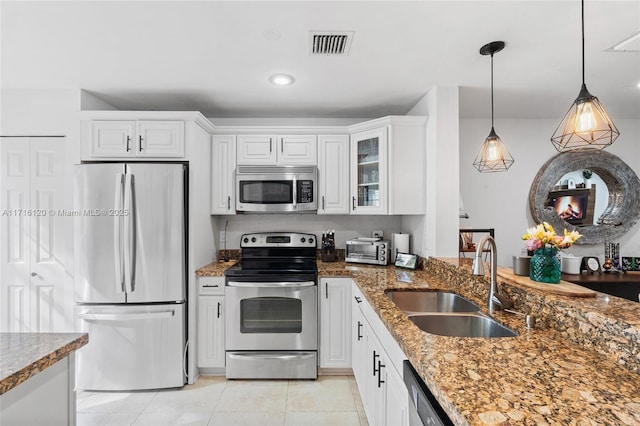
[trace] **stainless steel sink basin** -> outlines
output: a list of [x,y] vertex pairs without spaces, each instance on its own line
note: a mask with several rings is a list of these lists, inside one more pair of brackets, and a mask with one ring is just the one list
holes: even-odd
[[437,312],[475,312],[479,311],[479,307],[465,298],[453,293],[434,291],[415,291],[387,290],[385,293],[400,309],[408,313]]
[[506,327],[489,317],[476,313],[460,313],[456,314],[422,314],[410,315],[409,319],[417,325],[422,330],[428,333],[438,335],[456,337],[482,337],[486,338],[503,337],[513,337],[518,335],[516,332]]

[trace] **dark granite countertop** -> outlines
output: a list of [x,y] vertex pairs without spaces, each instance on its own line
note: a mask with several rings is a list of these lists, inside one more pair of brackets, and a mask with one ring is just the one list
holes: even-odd
[[88,334],[84,333],[0,333],[0,395],[12,389],[36,374],[51,366],[64,358],[74,351],[88,343]]

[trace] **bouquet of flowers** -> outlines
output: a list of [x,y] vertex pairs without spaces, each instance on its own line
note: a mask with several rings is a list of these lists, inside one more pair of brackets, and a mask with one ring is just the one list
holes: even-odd
[[527,242],[525,243],[527,250],[532,251],[549,246],[558,249],[564,249],[569,247],[575,243],[582,235],[577,231],[572,231],[570,232],[564,229],[564,235],[557,235],[552,225],[544,221],[543,223],[529,229],[521,238]]

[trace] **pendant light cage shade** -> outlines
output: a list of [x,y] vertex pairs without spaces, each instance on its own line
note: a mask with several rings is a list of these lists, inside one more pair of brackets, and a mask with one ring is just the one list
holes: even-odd
[[494,126],[494,101],[493,72],[493,55],[502,50],[505,46],[504,41],[494,41],[485,45],[480,48],[480,55],[491,55],[491,131],[483,143],[479,153],[473,163],[474,167],[480,172],[500,172],[507,171],[515,161],[510,154],[500,137],[495,133]]
[[498,172],[507,171],[515,161],[508,151],[505,144],[492,128],[490,134],[485,140],[481,147],[481,149],[473,164],[479,172]]
[[551,141],[558,152],[577,151],[588,149],[602,149],[614,143],[620,134],[613,121],[598,99],[587,91],[585,80],[585,33],[584,0],[581,0],[581,35],[582,63],[582,86],[578,96],[551,137]]
[[602,149],[614,143],[620,133],[608,114],[597,98],[589,93],[584,85],[580,94],[567,112],[551,138],[551,141],[558,152],[571,151],[578,151],[586,149]]

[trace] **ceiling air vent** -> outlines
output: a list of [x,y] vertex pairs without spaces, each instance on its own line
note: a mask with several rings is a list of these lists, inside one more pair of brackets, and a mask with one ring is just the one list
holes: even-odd
[[311,47],[310,49],[311,55],[348,55],[354,33],[353,31],[345,31],[341,32],[331,31],[310,31],[310,39]]

